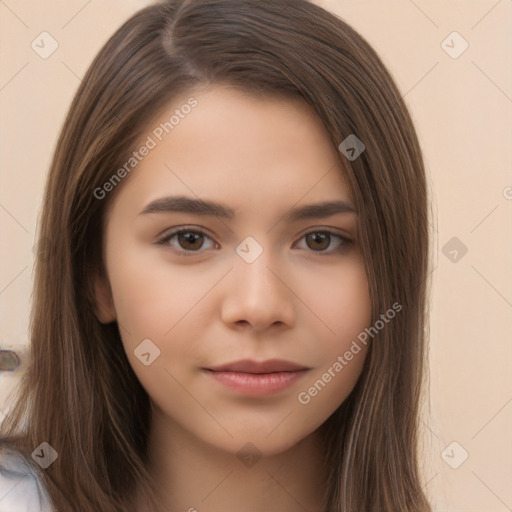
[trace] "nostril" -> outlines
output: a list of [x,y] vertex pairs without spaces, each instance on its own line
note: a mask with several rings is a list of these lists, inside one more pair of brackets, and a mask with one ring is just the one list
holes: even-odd
[[19,356],[15,351],[9,350],[0,350],[0,372],[13,372],[17,370],[21,364],[21,360]]

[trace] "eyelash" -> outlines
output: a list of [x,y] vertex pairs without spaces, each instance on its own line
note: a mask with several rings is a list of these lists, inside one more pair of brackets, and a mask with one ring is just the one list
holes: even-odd
[[[342,252],[348,249],[353,241],[337,233],[324,229],[318,229],[307,232],[303,235],[300,240],[312,234],[326,234],[330,237],[340,238],[341,242],[337,249],[333,250],[329,250],[315,251],[311,249],[310,252],[323,256],[331,255],[336,252]],[[211,239],[211,237],[206,233],[200,230],[184,227],[180,227],[166,234],[155,243],[158,245],[166,245],[173,238],[177,235],[185,233],[191,233],[200,235]],[[188,257],[194,256],[205,251],[194,251],[182,249],[180,250],[172,248],[179,256]]]

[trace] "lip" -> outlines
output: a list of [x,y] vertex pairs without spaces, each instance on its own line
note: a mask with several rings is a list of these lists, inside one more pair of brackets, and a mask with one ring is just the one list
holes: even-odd
[[309,368],[286,360],[272,359],[264,361],[257,361],[245,359],[213,367],[204,368],[216,372],[235,372],[257,374],[287,372],[294,372],[311,369]]
[[260,362],[249,360],[238,361],[210,368],[203,368],[205,374],[231,390],[243,395],[257,397],[272,395],[285,390],[291,386],[306,373],[311,369],[288,361],[273,359]]
[[276,394],[290,387],[309,370],[282,372],[264,373],[260,374],[237,372],[223,372],[208,370],[204,369],[205,373],[218,382],[230,389],[240,394],[248,396],[258,397]]

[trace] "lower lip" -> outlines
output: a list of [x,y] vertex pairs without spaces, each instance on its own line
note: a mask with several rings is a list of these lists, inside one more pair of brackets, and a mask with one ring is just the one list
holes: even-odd
[[225,386],[241,394],[249,396],[265,396],[274,394],[283,391],[291,386],[307,372],[307,370],[296,371],[292,372],[281,372],[262,374],[255,374],[236,372],[229,372],[205,370],[210,376]]

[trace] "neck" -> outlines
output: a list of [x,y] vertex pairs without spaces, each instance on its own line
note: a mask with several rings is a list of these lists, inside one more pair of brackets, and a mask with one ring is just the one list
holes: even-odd
[[[161,489],[165,512],[223,512],[227,510],[242,510],[246,512],[267,512],[277,510],[281,512],[325,512],[326,474],[319,429],[288,449],[272,455],[265,455],[251,445],[241,441],[242,454],[237,450],[233,453],[226,451],[197,438],[175,423],[163,418],[159,412],[154,412],[149,442],[150,464],[149,469]],[[143,507],[138,507],[140,512],[146,511]]]

